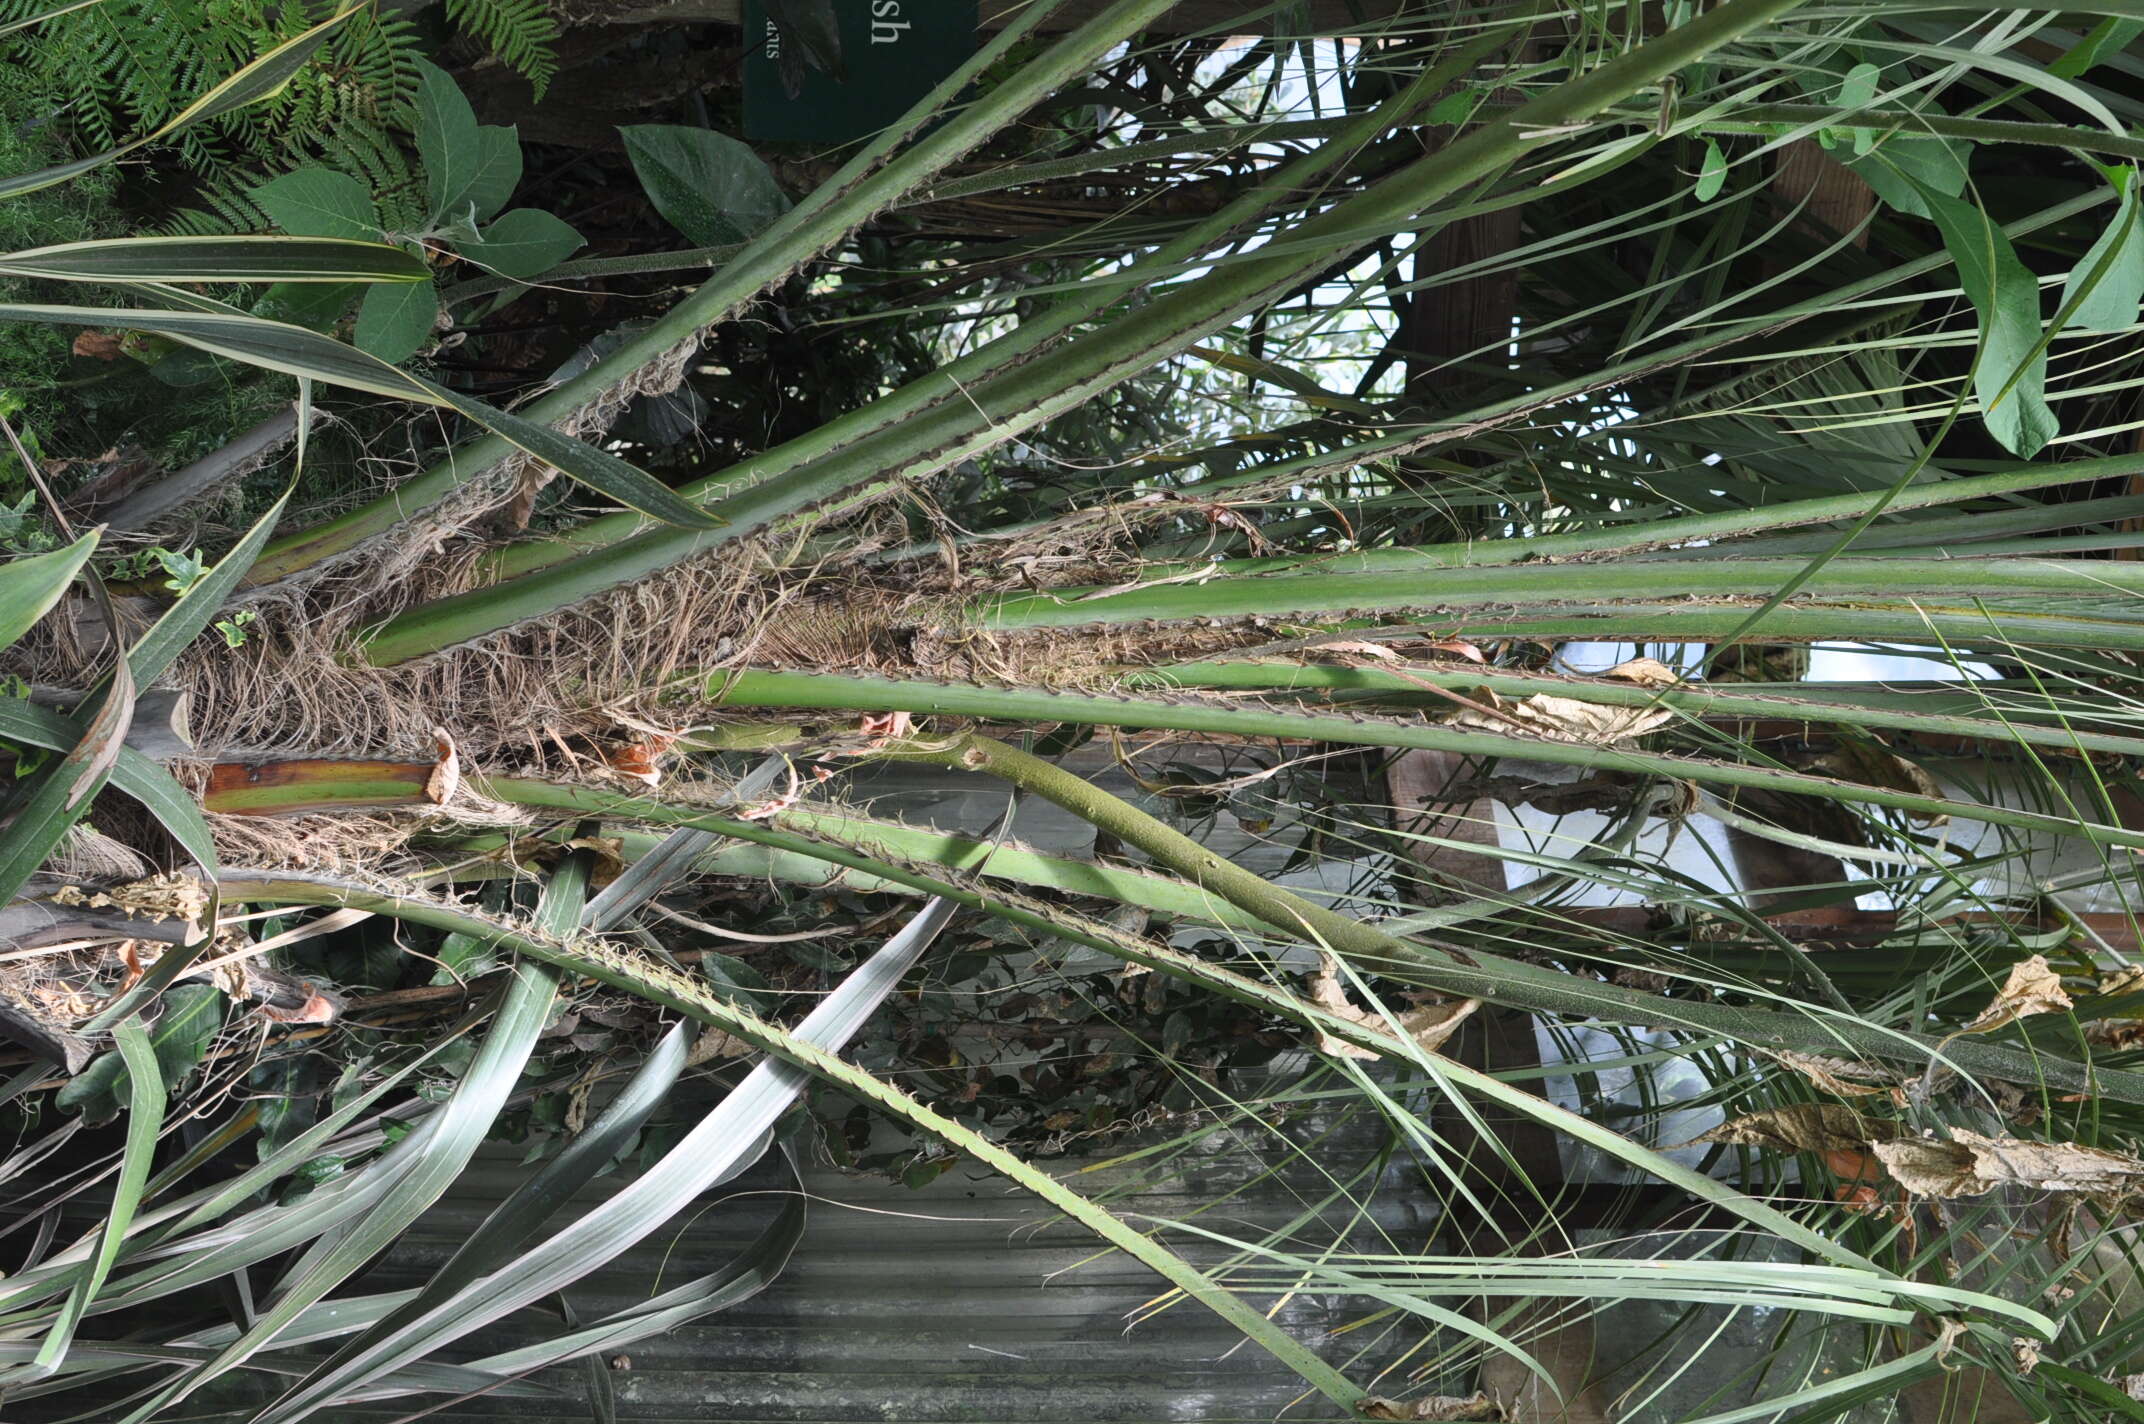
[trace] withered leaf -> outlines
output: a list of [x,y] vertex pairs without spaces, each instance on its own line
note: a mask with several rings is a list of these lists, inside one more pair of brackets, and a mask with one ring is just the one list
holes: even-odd
[[2144,965],[2130,965],[2115,970],[2102,972],[2098,977],[2094,991],[2099,995],[2108,997],[2144,991]]
[[1873,1144],[1871,1150],[1892,1177],[1913,1196],[1944,1199],[1982,1194],[1991,1184],[1981,1182],[1974,1172],[1971,1152],[1960,1146],[1931,1139],[1904,1139],[1892,1142]]
[[[1848,738],[1840,741],[1837,748],[1816,762],[1817,768],[1840,779],[1921,796],[1940,797],[1941,789],[1922,767],[1892,751],[1879,741]],[[1908,812],[1909,817],[1922,824],[1941,824],[1948,816]]]
[[1768,1057],[1801,1073],[1824,1090],[1839,1096],[1861,1096],[1881,1094],[1898,1081],[1896,1075],[1884,1068],[1835,1057],[1800,1053],[1788,1050],[1765,1050]]
[[1543,693],[1512,701],[1489,698],[1490,704],[1501,716],[1470,708],[1463,708],[1446,724],[1456,729],[1505,733],[1522,730],[1548,741],[1597,746],[1603,746],[1643,735],[1672,721],[1675,714],[1670,709],[1598,705]]
[[1841,1104],[1803,1104],[1768,1110],[1732,1120],[1694,1139],[1693,1143],[1713,1142],[1761,1147],[1776,1151],[1798,1151],[1822,1154],[1858,1150],[1896,1135],[1896,1125],[1884,1120],[1867,1118],[1852,1108]]
[[1607,670],[1605,676],[1633,682],[1650,687],[1670,687],[1681,681],[1680,674],[1660,661],[1650,657],[1639,657],[1622,662]]
[[1389,1421],[1475,1421],[1486,1421],[1491,1424],[1507,1420],[1508,1416],[1501,1406],[1486,1394],[1479,1392],[1470,1397],[1432,1396],[1403,1402],[1374,1396],[1361,1401],[1360,1412],[1365,1419]]
[[2045,1191],[2117,1195],[2144,1188],[2144,1161],[2121,1154],[2073,1144],[1989,1137],[1954,1127],[1948,1144],[1934,1139],[1908,1139],[1876,1144],[1872,1149],[1894,1178],[1914,1195],[1943,1198],[1981,1195],[1999,1185],[2013,1185]]
[[452,736],[443,728],[435,726],[432,730],[437,752],[437,760],[426,781],[425,795],[433,804],[446,805],[454,799],[461,785],[461,776],[458,750]]
[[1400,1027],[1426,1052],[1435,1053],[1481,1005],[1481,999],[1440,1000],[1403,1012],[1397,1016]]
[[1971,1033],[1989,1032],[2028,1016],[2070,1010],[2074,1004],[2062,988],[2060,977],[2042,955],[2034,955],[2013,966],[2004,984],[1989,1005],[1961,1031]]
[[109,362],[117,360],[124,352],[123,338],[111,332],[91,329],[78,333],[73,340],[71,348],[73,355]]
[[[1396,1015],[1398,1025],[1426,1052],[1437,1052],[1462,1023],[1481,1003],[1477,999],[1431,1002]],[[1347,997],[1336,957],[1322,953],[1320,968],[1308,983],[1310,1001],[1334,1016],[1390,1034],[1392,1023],[1376,1013],[1356,1007]],[[1377,1059],[1378,1053],[1320,1031],[1317,1050],[1330,1056]]]

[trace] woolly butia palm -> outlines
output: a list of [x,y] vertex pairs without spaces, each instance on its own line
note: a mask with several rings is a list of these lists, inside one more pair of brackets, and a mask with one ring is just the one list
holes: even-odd
[[[108,1419],[179,1418],[243,1376],[275,1382],[244,1418],[291,1421],[384,1396],[514,1389],[528,1371],[662,1331],[756,1290],[802,1227],[788,1216],[726,1269],[525,1349],[465,1359],[471,1333],[573,1283],[725,1180],[813,1081],[980,1162],[1089,1228],[1298,1373],[1330,1417],[1631,1419],[1702,1351],[1671,1352],[1616,1398],[1564,1344],[1620,1300],[1785,1313],[1823,1336],[1828,1370],[1759,1369],[1688,1419],[2139,1418],[2130,1201],[2144,1174],[2132,891],[2138,755],[2138,303],[2144,284],[2129,10],[2117,0],[2025,12],[1746,0],[1696,7],[1395,8],[1320,36],[1171,35],[1168,0],[1117,0],[1060,29],[1046,3],[1019,12],[909,116],[720,249],[566,264],[543,282],[702,265],[709,278],[508,410],[202,293],[219,282],[415,282],[428,273],[394,246],[339,239],[110,242],[8,254],[0,272],[118,293],[99,305],[12,304],[0,317],[143,333],[297,378],[302,437],[315,385],[416,406],[458,441],[376,498],[327,514],[306,507],[304,476],[173,601],[103,583],[94,532],[0,570],[0,630],[30,694],[0,703],[0,733],[24,750],[0,861],[16,947],[89,1005],[10,1001],[30,1062],[6,1091],[71,1110],[0,1167],[40,1216],[78,1196],[103,1218],[0,1280],[0,1392]],[[1303,1082],[1377,1116],[1456,1223],[1444,1255],[1232,1239],[1225,1271],[1184,1258],[1213,1225],[1131,1222],[998,1141],[990,1127],[838,1052],[956,914],[998,924],[1004,945],[1072,943],[1287,1028]],[[337,985],[270,975],[313,941],[434,954],[456,1019],[354,1065],[314,1117],[271,1134],[258,1105],[165,1143],[169,1097],[248,993],[290,1024],[333,1022]],[[614,421],[665,396],[720,397],[700,344],[780,289],[862,331],[943,319],[942,362],[711,471]],[[1369,895],[1302,895],[1067,767],[1065,749],[1094,730],[1190,740],[1263,758],[1214,790],[1247,826],[1291,810],[1278,778],[1315,746],[1451,775],[1396,810],[1322,807],[1298,858],[1386,867]],[[418,1293],[351,1294],[356,1272],[447,1190],[518,1095],[547,1018],[595,985],[669,1017],[613,1056],[623,1085]],[[928,903],[803,1020],[674,954],[680,894],[751,877],[844,888],[861,936],[889,895]],[[1095,828],[1091,861],[869,817],[810,787],[877,761],[995,779]],[[615,1161],[707,1043],[768,1056],[600,1208],[557,1226],[556,1204]],[[1609,1250],[1513,1143],[1540,1136],[1653,1183]],[[1359,1301],[1377,1343],[1345,1358],[1274,1323],[1268,1298],[1302,1291]],[[227,1326],[154,1325],[153,1305],[279,1259],[272,1294]],[[1586,1086],[1557,1103],[1467,1025],[1497,1020],[1560,1038]],[[272,94],[341,17],[267,55],[172,121],[178,127]],[[1840,646],[1896,648],[1942,679],[1806,681],[1809,657]],[[1792,876],[1697,878],[1669,855],[1702,822]],[[197,750],[161,766],[132,724],[154,693],[189,700]],[[1532,841],[1447,835],[1424,810],[1494,806],[1545,830]],[[40,1173],[101,1115],[123,1127],[106,1172]],[[1717,1111],[1702,1158],[1661,1151],[1672,1108]],[[165,859],[162,875],[87,875],[85,841]],[[1568,671],[1575,641],[1651,647],[1601,677]],[[765,176],[734,144],[715,151],[740,186]],[[1411,1378],[1483,1398],[1408,1401]],[[258,1162],[231,1173],[227,1149],[259,1132]],[[110,153],[0,188],[64,181]],[[1513,873],[1456,877],[1459,854]],[[1638,1108],[1596,1086],[1631,1074]]]

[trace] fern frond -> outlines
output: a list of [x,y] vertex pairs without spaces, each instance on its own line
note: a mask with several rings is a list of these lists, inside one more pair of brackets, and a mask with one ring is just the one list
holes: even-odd
[[527,78],[539,100],[558,67],[553,46],[559,36],[558,24],[543,0],[446,0],[446,15],[457,28],[483,41],[496,57]]

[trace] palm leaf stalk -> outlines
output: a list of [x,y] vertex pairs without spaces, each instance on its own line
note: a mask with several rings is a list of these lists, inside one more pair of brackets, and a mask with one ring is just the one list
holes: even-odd
[[[145,332],[300,382],[302,435],[316,382],[371,412],[432,411],[422,469],[318,519],[301,438],[295,483],[184,590],[133,622],[103,615],[109,534],[0,566],[0,647],[44,688],[0,703],[20,777],[0,855],[25,955],[162,945],[8,1085],[0,1106],[54,1090],[70,1125],[0,1161],[0,1178],[51,1231],[0,1284],[0,1391],[133,1423],[223,1408],[282,1424],[384,1398],[538,1391],[523,1375],[618,1349],[750,1298],[807,1230],[800,1197],[710,1275],[502,1350],[481,1341],[679,1219],[752,1162],[794,1176],[816,1090],[995,1173],[1216,1316],[1344,1417],[1437,1417],[1375,1396],[1394,1379],[1530,1378],[1525,1401],[1599,1394],[1553,1347],[1558,1330],[1641,1296],[1688,1312],[1783,1311],[1824,1339],[1833,1374],[1719,1386],[1675,1422],[1846,1418],[1865,1401],[1961,1379],[2050,1419],[2116,1418],[2139,1331],[2121,1197],[2144,1177],[2134,974],[2140,685],[2135,528],[2144,245],[2135,178],[2085,160],[2138,158],[2118,5],[2048,11],[2110,23],[2021,59],[2035,17],[1732,0],[1695,14],[1534,9],[1348,31],[1326,111],[1316,47],[1265,38],[1236,51],[1152,34],[1163,0],[1119,0],[1059,37],[1030,6],[913,109],[744,240],[564,263],[551,286],[713,268],[706,281],[529,400],[479,400],[451,370],[410,371],[239,305],[257,283],[411,288],[430,268],[386,243],[256,236],[54,243],[0,255],[0,275],[103,295],[0,307],[7,319]],[[1419,1191],[1513,1239],[1458,1232],[1458,1250],[1236,1232],[1211,1213],[1153,1222],[1027,1151],[1011,1105],[980,1117],[925,1064],[842,1053],[855,1034],[924,1014],[898,986],[974,965],[1064,982],[1226,1123],[1307,1157],[1275,1120],[1311,1104],[1384,1144],[1332,1204],[1404,1161]],[[920,342],[932,355],[727,462],[698,460],[619,416],[630,401],[727,391],[695,353],[802,290],[820,338]],[[577,1091],[588,1108],[475,1234],[413,1291],[365,1294],[358,1272],[455,1186],[501,1124]],[[1584,1241],[1550,1254],[1571,1183],[1486,1174],[1455,1147],[1516,1121],[1643,1179],[1647,1262]],[[391,946],[364,1059],[302,1115],[293,1085],[355,978],[240,1046],[227,975],[374,962]],[[883,767],[993,781],[1069,814],[1092,854],[857,813],[837,792]],[[1944,682],[1694,676],[1676,645],[1895,645]],[[1487,843],[1310,783],[1401,755],[1445,759],[1460,820],[1502,804],[1514,829]],[[246,66],[141,144],[274,98],[348,13]],[[1827,231],[1771,178],[1815,140],[1872,195],[1852,231]],[[128,741],[147,688],[195,698],[207,768],[167,768]],[[1500,1008],[1571,1042],[1578,1063],[1492,1070],[1464,1017]],[[585,1074],[550,1060],[546,1023],[600,996],[639,1017]],[[146,814],[168,875],[86,877],[65,849]],[[1255,1082],[1181,1040],[1191,1003],[1282,1049]],[[760,974],[739,956],[812,938],[863,951],[842,979]],[[1286,820],[1313,892],[1225,847],[1221,816],[1255,836]],[[1785,893],[1690,868],[1753,846],[1817,869]],[[1278,1307],[1307,1291],[1360,1308],[1348,1340],[1303,1338]],[[1167,1182],[1214,1127],[1143,1141],[1115,1163]],[[1443,345],[1419,324],[1495,289],[1488,339]],[[1419,870],[1462,850],[1518,882],[1432,892]],[[1520,245],[1438,265],[1468,223],[1518,212]],[[1672,1110],[1723,1117],[1700,1164],[1662,1152]],[[1884,928],[1833,954],[1792,918],[1859,913]],[[158,1156],[161,1129],[243,1087],[254,1100]],[[229,1323],[173,1325],[156,1310],[213,1288],[235,1302]],[[1629,1399],[1697,1371],[1697,1348],[1643,1363]],[[472,530],[520,489],[535,525],[486,544]],[[63,1149],[121,1119],[111,1155],[77,1171]],[[1565,666],[1583,641],[1628,644],[1605,676]],[[2057,174],[2022,196],[1997,192],[2017,153]],[[13,181],[7,192],[64,182],[139,144]],[[624,1160],[663,1114],[687,1119],[680,1141]],[[618,1193],[586,1211],[559,1204],[621,1166]],[[1171,738],[1227,766],[1153,769]],[[509,289],[495,276],[448,289],[450,307]],[[1562,1066],[1587,1083],[1565,1106],[1540,1084]],[[1095,95],[1164,95],[1094,121]],[[784,991],[832,989],[791,1027]],[[1069,950],[1122,977],[1080,988]],[[1610,1071],[1632,1076],[1636,1107],[1597,1092]],[[2077,1207],[2021,1206],[2021,1182]]]

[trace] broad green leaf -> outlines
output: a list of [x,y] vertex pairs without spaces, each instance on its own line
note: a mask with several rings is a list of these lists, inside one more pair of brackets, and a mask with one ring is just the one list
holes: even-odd
[[443,388],[315,331],[219,309],[183,311],[126,310],[0,303],[0,320],[18,319],[97,327],[115,324],[168,337],[204,351],[308,379],[450,409],[603,494],[658,521],[685,528],[713,529],[727,522],[693,504],[631,463],[539,424]]
[[298,235],[377,241],[380,235],[375,202],[367,187],[346,172],[321,166],[306,166],[252,188],[252,194],[262,209],[285,232]]
[[620,127],[634,169],[656,210],[691,241],[708,246],[746,241],[774,222],[791,206],[764,163],[746,144],[710,130],[672,125],[645,125]]
[[[1855,65],[1843,79],[1835,99],[1836,106],[1843,111],[1850,112],[1866,108],[1873,102],[1882,72],[1874,64],[1863,62]],[[1855,129],[1853,136],[1854,152],[1863,156],[1873,148],[1877,136],[1868,129]]]
[[1699,202],[1708,202],[1723,190],[1727,177],[1728,165],[1723,153],[1713,141],[1707,139],[1702,164],[1694,192]]
[[[211,984],[185,981],[166,990],[160,999],[155,1024],[149,1035],[159,1092],[174,1092],[201,1061],[224,1021],[225,995]],[[60,1090],[55,1101],[64,1110],[79,1113],[92,1124],[109,1121],[120,1112],[121,1096],[129,1090],[132,1067],[121,1054],[106,1052]]]
[[426,180],[433,221],[452,216],[454,209],[468,202],[470,190],[484,168],[486,155],[473,109],[448,73],[427,61],[418,61],[417,119],[415,137]]
[[523,158],[516,128],[509,126],[483,125],[478,127],[476,140],[477,154],[475,168],[461,198],[468,206],[474,219],[479,222],[490,219],[510,199],[522,176]]
[[1857,110],[1869,106],[1873,101],[1881,75],[1879,68],[1872,63],[1862,62],[1854,65],[1843,79],[1836,94],[1835,105],[1843,110]]
[[483,230],[479,242],[463,246],[460,255],[497,275],[527,280],[564,260],[584,243],[579,233],[552,214],[535,209],[518,208],[503,214]]
[[420,257],[380,242],[304,236],[244,236],[208,238],[178,237],[136,238],[78,243],[0,255],[0,272],[48,279],[93,282],[297,282],[322,283],[372,282],[406,284],[429,282],[431,273]]
[[2100,63],[2109,56],[2123,54],[2140,35],[2144,35],[2144,20],[2107,17],[2100,20],[2081,42],[2048,66],[2050,72],[2058,77],[2075,78]]
[[361,290],[356,284],[279,283],[267,288],[250,313],[265,320],[290,324],[320,332],[330,332],[341,319]]
[[1463,88],[1437,101],[1428,112],[1425,122],[1431,125],[1455,127],[1466,123],[1483,97],[1482,91],[1472,88]]
[[92,531],[65,548],[44,554],[20,557],[0,566],[0,648],[11,646],[44,616],[65,593],[97,545],[99,535]]
[[1923,190],[1954,197],[1964,191],[1968,178],[1965,160],[1966,145],[1949,139],[1901,132],[1885,136],[1867,152],[1845,161],[1890,207],[1914,217],[1932,217]]
[[[122,746],[112,768],[111,785],[147,808],[192,858],[213,871],[216,863],[212,836],[195,800],[166,770],[136,750]],[[0,737],[56,751],[65,751],[80,742],[85,730],[81,722],[54,710],[21,699],[0,699]]]
[[2005,448],[2025,459],[2037,453],[2060,429],[2045,399],[2046,359],[2037,280],[2017,256],[2008,236],[1975,205],[1915,182],[1921,198],[1941,232],[1965,292],[1979,313],[1981,340],[1974,368],[1974,384],[1986,428]]
[[2114,219],[2068,275],[2058,311],[2069,311],[2066,328],[2106,332],[2127,330],[2137,322],[2140,300],[2144,300],[2144,218],[2140,218],[2140,197],[2136,169],[2118,166],[2109,175],[2123,196]]
[[385,362],[398,363],[409,358],[425,345],[433,331],[440,306],[435,289],[428,284],[420,286],[375,288],[364,295],[352,333],[352,343],[362,351]]

